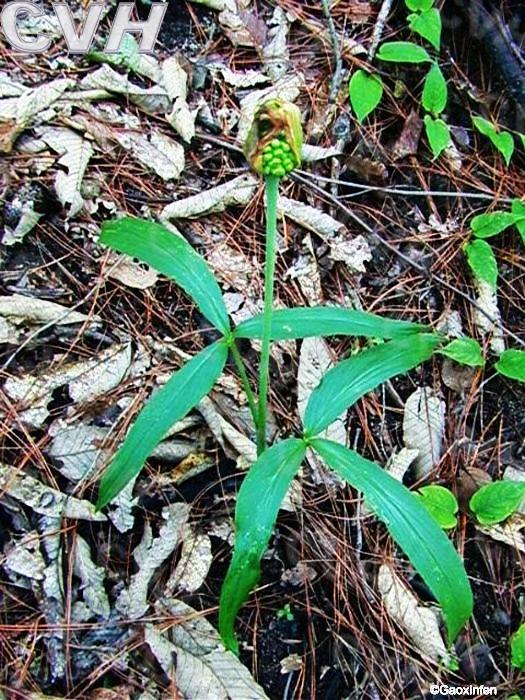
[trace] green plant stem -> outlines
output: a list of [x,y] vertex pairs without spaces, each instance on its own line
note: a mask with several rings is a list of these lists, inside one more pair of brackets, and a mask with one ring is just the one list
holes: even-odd
[[231,353],[239,374],[244,390],[246,394],[252,418],[256,427],[258,424],[258,411],[255,396],[251,387],[244,363],[237,346],[237,341],[235,340],[230,347]]
[[273,306],[274,280],[276,256],[278,190],[280,178],[276,176],[270,175],[265,178],[266,192],[266,244],[265,267],[264,304],[261,355],[259,373],[259,395],[257,429],[257,450],[258,456],[266,449],[267,405],[269,378],[269,368],[271,337],[271,326]]

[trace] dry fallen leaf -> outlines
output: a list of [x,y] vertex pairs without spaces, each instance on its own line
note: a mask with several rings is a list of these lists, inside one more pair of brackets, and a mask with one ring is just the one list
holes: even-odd
[[259,184],[259,180],[249,173],[235,178],[219,186],[203,191],[198,194],[173,202],[164,208],[160,216],[161,220],[166,221],[182,218],[194,218],[213,213],[222,212],[229,206],[244,206],[251,201]]
[[382,597],[385,607],[389,614],[405,631],[419,651],[424,655],[437,662],[449,663],[451,658],[440,633],[437,615],[435,611],[430,608],[421,606],[413,593],[389,566],[384,564],[380,566],[378,574],[378,589]]
[[445,402],[429,387],[420,387],[409,396],[405,405],[403,421],[403,439],[406,447],[419,450],[419,455],[415,461],[416,476],[420,478],[426,476],[438,462],[441,455],[445,423]]
[[490,318],[494,319],[495,323],[492,323],[479,309],[474,309],[474,321],[479,331],[484,335],[490,335],[490,348],[496,355],[500,355],[505,349],[505,343],[501,327],[501,317],[497,302],[497,296],[496,292],[491,285],[484,281],[476,279],[474,283],[477,289],[478,295],[476,300],[478,305]]
[[178,691],[186,700],[267,700],[267,696],[260,686],[256,684],[249,671],[232,652],[225,650],[217,632],[207,621],[202,614],[197,612],[181,601],[162,601],[157,607],[157,612],[165,615],[166,611],[176,622],[167,634],[163,634],[152,625],[145,625],[145,640],[168,677],[173,677]]

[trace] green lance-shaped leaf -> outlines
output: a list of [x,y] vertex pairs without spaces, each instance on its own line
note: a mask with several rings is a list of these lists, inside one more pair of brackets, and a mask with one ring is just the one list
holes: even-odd
[[279,509],[287,491],[304,458],[306,447],[304,441],[294,438],[290,438],[276,444],[265,451],[251,467],[238,493],[235,514],[235,545],[231,563],[221,590],[219,617],[219,628],[223,641],[228,649],[237,652],[238,646],[234,632],[234,623],[238,611],[259,579],[260,573],[260,561],[267,548]]
[[[387,339],[400,337],[404,337],[426,331],[426,327],[414,323],[385,318],[368,312],[338,307],[319,307],[298,307],[290,309],[281,309],[273,311],[271,330],[271,340],[277,340],[298,339],[319,336],[358,336]],[[263,315],[257,315],[241,323],[234,331],[236,337],[240,338],[261,339],[263,323]]]
[[425,131],[434,157],[434,159],[438,158],[442,151],[446,149],[450,143],[450,130],[447,124],[441,119],[433,119],[430,115],[426,115],[424,118]]
[[204,316],[219,330],[226,335],[229,331],[229,320],[220,289],[205,260],[182,238],[170,232],[163,225],[136,218],[127,217],[104,223],[99,241],[104,244],[118,251],[139,259],[177,282],[194,301]]
[[523,672],[525,671],[525,623],[522,623],[517,631],[512,635],[510,643],[511,649],[511,665]]
[[339,363],[327,372],[310,397],[305,411],[304,420],[305,435],[316,436],[348,408],[364,395],[395,375],[406,372],[431,357],[434,350],[441,341],[441,337],[433,334],[417,334],[407,338],[394,340],[362,352]]
[[371,74],[363,70],[359,69],[353,74],[349,84],[349,97],[352,108],[360,124],[377,107],[381,100],[383,92],[383,83],[380,76]]
[[434,63],[426,76],[422,96],[422,104],[424,109],[436,116],[443,111],[447,103],[448,91],[445,79],[438,64]]
[[448,538],[425,508],[411,492],[377,465],[345,447],[325,439],[315,439],[310,444],[328,465],[350,484],[363,493],[366,503],[385,524],[393,538],[405,553],[441,605],[446,622],[450,643],[454,640],[461,628],[471,615],[473,607],[472,594],[463,564]]
[[518,509],[525,498],[525,482],[521,482],[508,480],[501,480],[486,485],[480,488],[472,497],[469,504],[471,511],[475,514],[478,521],[484,525],[492,525],[501,522],[507,518]]
[[418,63],[431,62],[431,58],[427,51],[422,47],[416,44],[409,42],[387,42],[382,44],[377,55],[378,58],[384,61],[395,62]]
[[487,282],[495,292],[497,288],[498,269],[497,262],[494,253],[490,245],[479,238],[468,243],[465,247],[465,252],[468,263],[475,277],[479,280]]
[[224,341],[218,341],[195,356],[173,375],[167,383],[151,397],[140,413],[127,435],[125,440],[102,477],[96,509],[102,508],[118,494],[139,472],[147,458],[175,422],[183,418],[211,389],[224,368],[228,353],[228,349]]
[[413,13],[408,16],[409,26],[411,30],[430,42],[438,52],[440,48],[442,25],[440,11],[436,8],[432,8],[419,13]]

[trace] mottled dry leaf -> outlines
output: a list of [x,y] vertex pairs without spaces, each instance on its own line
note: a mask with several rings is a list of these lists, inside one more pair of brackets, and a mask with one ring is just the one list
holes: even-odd
[[125,255],[110,254],[108,261],[109,270],[107,276],[118,281],[128,287],[143,290],[154,286],[158,280],[158,273],[152,268],[136,261],[129,256]]
[[8,296],[0,296],[0,343],[9,343],[13,344],[19,342],[25,333],[36,326],[52,324],[57,325],[64,325],[89,322],[91,326],[99,321],[98,317],[90,318],[86,315],[53,302],[42,299],[16,294]]
[[340,233],[329,240],[330,249],[329,256],[332,260],[343,262],[352,274],[366,272],[365,262],[372,260],[372,254],[368,243],[364,237],[360,235],[350,238],[345,233]]
[[185,218],[196,218],[208,214],[222,212],[229,206],[243,206],[249,203],[252,199],[259,184],[259,180],[249,173],[235,178],[223,184],[184,199],[176,201],[166,206],[161,214],[161,220],[167,220]]
[[7,570],[15,574],[20,575],[33,580],[43,580],[46,566],[43,556],[40,550],[40,537],[36,531],[26,533],[21,539],[9,544],[4,550],[5,560],[2,565]]
[[403,421],[403,437],[405,445],[410,448],[419,450],[419,455],[415,462],[416,474],[418,478],[428,475],[439,460],[442,452],[442,446],[445,424],[445,402],[429,387],[420,387],[409,396],[405,405]]
[[38,134],[41,139],[60,155],[58,164],[64,167],[66,171],[59,169],[55,177],[55,190],[60,201],[64,207],[69,207],[69,217],[73,217],[82,209],[84,202],[81,192],[82,181],[89,162],[93,154],[93,149],[89,141],[83,138],[78,134],[69,129],[60,127],[51,127],[39,130]]
[[475,524],[476,529],[495,540],[502,542],[516,549],[521,552],[525,553],[525,538],[522,531],[525,526],[525,516],[521,513],[515,513],[502,524],[488,526],[484,526],[478,523]]
[[266,41],[262,51],[262,57],[265,71],[272,81],[275,82],[284,77],[290,69],[290,58],[287,44],[290,22],[285,11],[278,4],[275,8],[272,16],[268,23],[270,27]]
[[[266,700],[267,696],[255,682],[248,670],[232,652],[225,650],[216,631],[202,615],[180,601],[163,601],[170,615],[179,621],[170,630],[168,638],[151,625],[145,625],[145,640],[168,677],[174,677],[178,692],[187,700]],[[157,609],[164,614],[164,609]]]
[[182,534],[182,547],[180,559],[175,570],[167,582],[164,595],[171,596],[176,589],[192,592],[197,591],[203,584],[209,571],[213,558],[211,547],[211,542],[208,535],[196,533],[190,525],[186,524]]
[[399,481],[402,482],[405,475],[410,466],[419,455],[419,449],[411,449],[404,447],[399,451],[391,456],[385,468],[388,473],[394,478]]
[[451,658],[440,633],[436,611],[429,608],[421,606],[415,596],[411,591],[389,566],[381,564],[378,575],[378,589],[382,597],[385,607],[389,614],[406,632],[414,644],[421,653],[437,662],[449,663]]
[[486,315],[477,309],[474,309],[474,321],[479,331],[484,335],[490,335],[490,348],[497,356],[505,351],[505,343],[501,327],[501,317],[497,301],[497,295],[491,285],[482,280],[475,279],[478,296],[476,300],[478,305],[490,318],[494,319],[495,323],[492,323]]
[[75,544],[75,561],[74,568],[75,574],[79,577],[84,601],[93,615],[108,619],[110,615],[110,608],[108,598],[104,586],[105,571],[103,567],[95,565],[91,557],[91,551],[87,542],[77,534]]
[[143,538],[133,553],[134,558],[140,570],[131,577],[130,586],[121,592],[115,604],[116,608],[122,616],[134,619],[141,617],[147,610],[149,606],[147,596],[149,583],[155,571],[177,547],[181,539],[189,514],[189,506],[184,503],[176,503],[163,508],[162,515],[165,522],[160,529],[158,537],[152,538],[150,525],[146,523]]
[[45,485],[41,482],[17,469],[0,463],[0,489],[15,499],[22,502],[36,512],[47,517],[59,519],[65,517],[73,519],[79,519],[102,522],[106,520],[106,516],[95,511],[95,507],[88,501],[75,498],[62,493]]
[[19,418],[25,423],[34,427],[40,427],[49,415],[47,406],[52,399],[53,392],[61,386],[68,385],[69,394],[75,403],[83,403],[104,395],[120,384],[130,367],[132,357],[130,343],[111,347],[91,359],[61,366],[54,370],[7,378],[3,388],[12,401],[19,402],[22,406]]
[[223,288],[229,288],[244,292],[252,285],[255,274],[254,266],[242,251],[240,247],[231,247],[226,241],[222,241],[217,245],[212,247],[207,256],[207,260],[216,275],[222,283]]
[[329,215],[312,206],[281,196],[279,199],[278,208],[279,212],[290,218],[306,229],[323,237],[329,237],[334,236],[340,232],[344,227],[342,223]]
[[293,264],[286,272],[286,277],[292,279],[297,279],[302,292],[310,306],[320,305],[323,300],[320,273],[316,258],[314,253],[310,233],[305,238],[304,252],[300,254]]
[[81,422],[75,425],[68,425],[59,420],[54,422],[50,427],[48,433],[52,438],[51,442],[45,451],[48,455],[58,462],[60,472],[71,481],[77,482],[96,469],[97,465],[109,455],[100,447],[108,433],[108,429]]
[[172,106],[172,102],[168,95],[164,86],[158,85],[148,88],[143,88],[133,83],[124,75],[114,70],[107,65],[103,65],[98,69],[87,74],[85,78],[81,81],[81,86],[88,89],[99,89],[124,96],[148,113],[160,113],[164,114],[168,113]]
[[127,131],[115,132],[115,138],[120,145],[131,153],[133,157],[164,180],[168,181],[178,178],[184,167],[185,160],[183,147],[178,143],[160,132],[152,131],[148,136]]

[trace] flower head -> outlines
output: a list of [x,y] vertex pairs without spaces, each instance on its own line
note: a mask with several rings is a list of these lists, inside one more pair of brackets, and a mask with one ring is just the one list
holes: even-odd
[[254,170],[261,174],[282,177],[290,172],[300,164],[302,144],[302,131],[300,110],[293,104],[279,99],[272,99],[262,104],[258,109],[246,140],[244,151],[247,159]]

